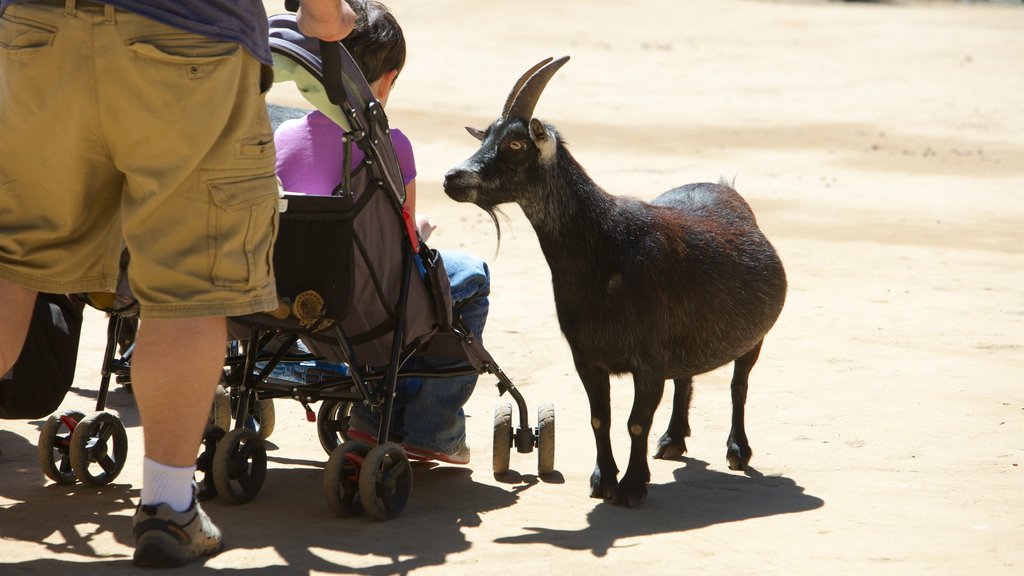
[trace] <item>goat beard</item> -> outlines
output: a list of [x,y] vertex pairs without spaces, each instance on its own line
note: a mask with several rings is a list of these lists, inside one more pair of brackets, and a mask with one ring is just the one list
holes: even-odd
[[498,206],[478,206],[489,215],[493,222],[495,227],[497,240],[495,251],[495,256],[496,258],[500,247],[501,235],[501,229],[498,216],[500,215],[509,227],[511,227],[511,220]]

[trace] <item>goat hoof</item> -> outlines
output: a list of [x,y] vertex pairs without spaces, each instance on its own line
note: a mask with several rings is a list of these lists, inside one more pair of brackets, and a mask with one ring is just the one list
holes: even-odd
[[752,456],[752,451],[749,446],[742,447],[734,443],[729,443],[727,451],[727,459],[730,470],[745,471]]
[[674,459],[682,457],[687,451],[685,441],[685,437],[675,441],[669,434],[664,434],[659,440],[656,451],[654,455],[654,459]]
[[647,497],[647,488],[645,482],[633,481],[625,476],[619,485],[617,492],[612,500],[612,504],[631,508],[640,504]]
[[592,490],[591,494],[591,498],[610,499],[616,496],[618,484],[614,475],[609,476],[603,476],[599,468],[594,470],[590,482]]

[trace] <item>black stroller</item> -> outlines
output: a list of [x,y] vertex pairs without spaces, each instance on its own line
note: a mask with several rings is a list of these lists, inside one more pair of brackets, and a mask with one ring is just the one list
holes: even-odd
[[[412,490],[412,468],[402,445],[388,440],[396,381],[402,377],[434,378],[487,373],[497,376],[499,392],[511,394],[519,411],[519,426],[512,426],[512,404],[501,402],[495,412],[493,466],[495,474],[508,472],[511,447],[527,454],[537,447],[540,474],[554,471],[554,410],[549,404],[541,407],[537,428],[529,426],[524,398],[476,338],[453,313],[447,276],[440,256],[420,240],[403,209],[404,185],[388,132],[387,119],[354,61],[340,43],[321,43],[311,52],[291,13],[269,18],[276,81],[294,81],[308,101],[345,128],[347,146],[357,146],[366,154],[363,167],[343,166],[341,181],[333,196],[282,195],[274,263],[281,306],[274,312],[230,319],[232,334],[241,343],[238,354],[228,356],[225,365],[226,382],[232,401],[232,430],[209,427],[197,465],[201,473],[201,496],[219,495],[235,503],[254,499],[265,478],[267,458],[263,438],[245,423],[253,402],[289,398],[302,403],[310,420],[316,420],[321,443],[330,456],[324,473],[324,488],[329,507],[342,517],[366,513],[381,520],[396,517],[405,508]],[[370,403],[381,415],[376,447],[347,438],[348,409],[356,402]],[[345,372],[319,374],[317,381],[297,383],[272,376],[282,366],[312,359],[344,365]],[[403,371],[408,359],[419,354],[465,359],[465,369]],[[329,254],[334,263],[325,267],[323,254]],[[296,343],[301,341],[308,352],[297,352]],[[321,402],[317,415],[309,406]],[[311,255],[308,246],[320,247]]]

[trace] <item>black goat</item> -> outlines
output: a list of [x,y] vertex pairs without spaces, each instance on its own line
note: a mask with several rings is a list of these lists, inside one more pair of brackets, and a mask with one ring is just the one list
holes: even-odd
[[[538,98],[551,76],[568,60],[568,56],[553,61],[549,58],[528,71],[513,88],[501,117],[485,131],[466,128],[483,143],[477,152],[445,175],[444,190],[453,199],[478,205],[494,218],[498,204],[517,202],[533,226],[550,267],[558,320],[573,354],[574,363],[588,395],[597,447],[597,464],[591,479],[592,497],[613,499],[614,504],[633,506],[645,497],[650,476],[647,460],[647,438],[668,377],[674,379],[675,393],[669,427],[659,442],[655,458],[676,458],[686,452],[685,438],[690,434],[688,415],[693,377],[734,361],[732,427],[726,444],[730,469],[745,469],[752,455],[743,425],[749,373],[759,356],[763,338],[781,314],[787,287],[784,269],[774,248],[759,230],[750,207],[728,184],[692,183],[666,192],[650,203],[609,194],[595,184],[567,150],[555,128],[531,117]],[[609,437],[610,405],[609,374],[633,373],[635,397],[627,425],[632,439],[629,464],[620,484],[616,481],[617,472]]]

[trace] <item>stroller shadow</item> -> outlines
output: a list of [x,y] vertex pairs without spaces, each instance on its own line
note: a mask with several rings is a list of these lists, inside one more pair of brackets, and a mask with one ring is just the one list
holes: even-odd
[[[519,493],[537,483],[506,489],[474,482],[469,468],[414,463],[415,484],[410,503],[397,520],[377,521],[367,517],[339,518],[329,511],[321,494],[323,477],[322,462],[286,458],[288,468],[271,468],[258,498],[244,505],[232,505],[218,498],[202,504],[225,534],[225,550],[215,558],[184,567],[189,574],[216,570],[219,574],[264,574],[273,572],[383,575],[411,573],[420,568],[443,565],[449,556],[471,548],[464,529],[481,525],[481,514],[515,504]],[[45,546],[50,557],[18,562],[0,560],[0,573],[66,574],[83,568],[99,568],[102,574],[137,573],[131,564],[132,540],[130,519],[138,493],[137,487],[116,483],[100,488],[48,484],[36,470],[35,447],[18,435],[0,430],[4,473],[0,481],[0,498],[15,501],[1,510],[0,543],[31,543]],[[271,565],[252,566],[247,560],[255,550],[271,550],[280,558]],[[110,538],[125,547],[124,554],[109,555]],[[70,555],[95,559],[84,564]],[[51,557],[58,554],[69,555],[68,559]]]
[[808,494],[790,478],[779,476],[765,476],[753,469],[748,469],[745,475],[710,470],[707,462],[684,457],[685,466],[674,471],[674,482],[649,486],[648,500],[636,509],[629,509],[604,502],[598,503],[588,515],[588,526],[580,530],[554,530],[542,527],[526,527],[532,533],[495,540],[507,544],[545,544],[571,550],[590,550],[594,556],[603,557],[621,539],[662,533],[683,532],[719,524],[813,510],[824,506],[824,501]]
[[134,509],[132,498],[139,494],[130,484],[114,483],[98,488],[85,487],[77,484],[65,486],[56,485],[46,480],[39,471],[36,447],[20,435],[0,429],[0,443],[3,447],[3,454],[0,458],[0,498],[15,502],[3,507],[0,525],[0,542],[29,542],[43,545],[52,554],[73,554],[90,557],[98,555],[93,541],[112,537],[119,543],[129,546],[133,545],[128,517]]
[[[321,491],[323,472],[320,468],[270,470],[259,499],[243,506],[229,506],[216,502],[205,507],[231,538],[226,554],[242,553],[241,549],[273,548],[290,572],[380,575],[409,573],[424,567],[444,565],[449,555],[469,549],[470,543],[462,530],[480,525],[482,514],[514,504],[524,486],[509,490],[474,482],[471,469],[418,463],[412,465],[415,483],[409,505],[397,520],[377,521],[367,517],[341,518],[334,516],[320,500],[310,497],[310,492]],[[250,569],[223,567],[219,571],[226,574],[265,573],[268,567]],[[301,538],[281,539],[280,534],[302,534]],[[359,565],[345,565],[353,556],[358,558]]]

